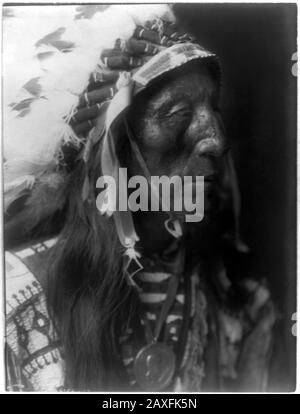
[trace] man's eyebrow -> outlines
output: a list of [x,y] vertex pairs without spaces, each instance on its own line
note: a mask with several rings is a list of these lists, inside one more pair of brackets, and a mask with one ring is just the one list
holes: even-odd
[[173,96],[169,98],[168,98],[159,105],[157,109],[157,113],[163,115],[167,113],[177,104],[183,100],[177,98],[179,97]]
[[[167,113],[176,105],[181,104],[179,103],[190,105],[194,98],[191,94],[183,92],[183,93],[178,92],[177,94],[172,94],[172,96],[170,96],[166,97],[164,101],[160,104],[158,105],[157,112],[162,115]],[[201,99],[204,99],[204,94],[201,94]]]
[[197,94],[193,95],[186,93],[183,92],[182,94],[178,93],[166,98],[162,103],[158,105],[158,108],[156,108],[157,113],[161,115],[164,115],[170,111],[174,106],[179,104],[180,103],[190,105],[192,101],[193,101],[196,97],[198,102],[203,102],[207,96],[213,97],[215,93],[215,89],[211,90],[206,89],[202,90],[199,90]]

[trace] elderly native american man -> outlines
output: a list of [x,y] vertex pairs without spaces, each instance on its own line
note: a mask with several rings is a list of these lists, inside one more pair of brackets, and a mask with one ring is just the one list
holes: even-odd
[[[4,35],[4,95],[6,107],[5,142],[6,272],[7,324],[7,386],[9,390],[30,391],[80,390],[177,391],[267,390],[275,314],[268,290],[264,282],[248,274],[243,275],[234,264],[248,250],[238,236],[239,197],[234,167],[218,109],[220,70],[216,55],[198,45],[194,38],[182,31],[170,8],[165,5],[90,6],[58,8],[61,14],[43,8],[37,18],[29,8],[10,9],[5,20]],[[105,174],[115,177],[120,167],[128,168],[128,177],[142,174],[148,181],[150,176],[205,176],[205,215],[200,223],[186,223],[181,212],[110,212],[108,203],[99,211],[96,206],[98,177]],[[28,51],[17,38],[16,24],[30,27],[34,37]],[[47,32],[40,20],[42,15],[56,26]],[[21,85],[20,70],[24,76]]]

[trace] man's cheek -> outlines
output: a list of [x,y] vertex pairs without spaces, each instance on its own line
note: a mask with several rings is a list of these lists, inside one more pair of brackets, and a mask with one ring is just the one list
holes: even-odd
[[184,177],[187,163],[188,163],[188,155],[182,149],[178,150],[174,149],[171,150],[162,157],[161,157],[158,170],[161,173],[158,175],[166,175],[170,177],[177,176]]
[[139,137],[138,144],[146,151],[156,150],[160,153],[166,150],[172,140],[172,134],[168,133],[164,127],[159,123],[154,120],[147,120],[144,125],[143,128],[138,131]]

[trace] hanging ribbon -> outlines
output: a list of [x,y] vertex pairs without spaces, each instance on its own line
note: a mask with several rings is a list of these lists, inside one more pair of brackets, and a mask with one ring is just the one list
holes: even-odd
[[[123,71],[117,83],[118,92],[111,101],[107,111],[105,133],[103,141],[103,146],[101,158],[102,172],[103,176],[108,176],[113,177],[118,187],[127,186],[127,180],[122,170],[116,153],[115,142],[115,137],[112,131],[112,124],[125,108],[131,104],[132,96],[133,82],[129,73]],[[128,282],[131,285],[137,287],[133,280],[134,275],[143,268],[139,260],[141,254],[135,250],[135,244],[139,239],[135,230],[132,215],[130,211],[118,211],[116,203],[117,199],[116,194],[112,194],[108,187],[105,191],[106,192],[103,198],[106,202],[100,208],[101,214],[113,215],[114,220],[117,232],[120,242],[125,249],[124,255],[128,258],[127,262],[124,267]],[[132,271],[132,264],[136,265]]]

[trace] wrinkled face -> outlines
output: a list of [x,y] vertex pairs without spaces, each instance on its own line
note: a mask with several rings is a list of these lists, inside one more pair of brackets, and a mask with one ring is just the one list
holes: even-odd
[[[161,176],[166,175],[170,177],[176,175],[205,176],[205,200],[207,208],[209,195],[217,183],[223,170],[224,154],[228,147],[225,138],[221,120],[218,110],[218,86],[206,66],[197,64],[188,66],[175,72],[148,91],[136,97],[129,114],[129,120],[134,137],[151,175]],[[130,174],[142,174],[140,165],[133,153],[128,165]]]

